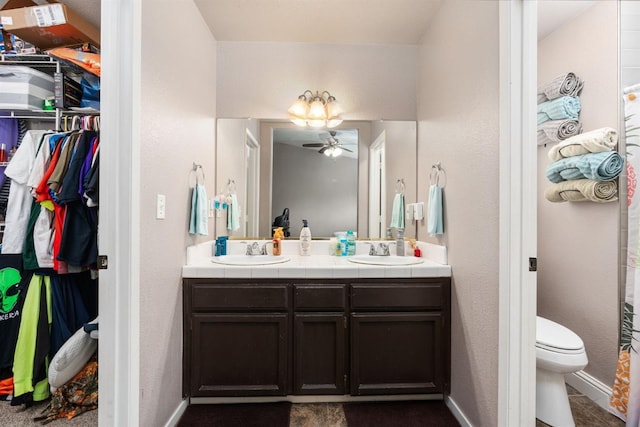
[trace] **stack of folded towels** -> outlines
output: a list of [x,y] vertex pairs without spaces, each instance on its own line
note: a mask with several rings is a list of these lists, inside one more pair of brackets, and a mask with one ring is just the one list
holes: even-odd
[[538,140],[538,145],[560,142],[578,134],[582,131],[582,126],[578,119],[580,110],[580,100],[579,95],[585,83],[573,73],[570,72],[557,77],[547,84],[539,87],[538,92],[537,120],[538,130],[537,134]]
[[569,138],[552,147],[548,152],[548,156],[552,163],[547,166],[546,177],[555,184],[545,190],[545,198],[551,202],[580,201],[608,202],[617,200],[617,184],[615,180],[622,172],[624,165],[624,158],[615,150],[618,140],[616,129],[605,127],[577,135]]

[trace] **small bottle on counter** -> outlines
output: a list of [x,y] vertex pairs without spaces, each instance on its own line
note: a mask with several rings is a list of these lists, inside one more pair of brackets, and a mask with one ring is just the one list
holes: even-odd
[[274,234],[272,242],[272,252],[274,256],[280,256],[282,248],[281,247],[281,243],[282,239],[284,236],[282,227],[278,227],[274,232]]
[[405,255],[404,238],[404,229],[400,228],[397,229],[396,244],[396,254],[399,256],[403,256]]
[[299,239],[300,249],[300,255],[305,256],[310,256],[311,236],[311,232],[308,226],[308,221],[303,219],[303,227],[301,230]]

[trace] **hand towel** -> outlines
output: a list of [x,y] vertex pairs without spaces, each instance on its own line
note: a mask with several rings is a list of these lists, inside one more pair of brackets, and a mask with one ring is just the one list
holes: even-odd
[[404,214],[405,210],[404,201],[404,195],[401,193],[396,193],[393,203],[392,208],[391,222],[390,226],[391,228],[404,229],[405,227],[405,221]]
[[428,222],[428,232],[430,236],[443,235],[442,200],[442,188],[436,184],[432,184],[429,189]]
[[233,192],[230,196],[230,202],[228,206],[227,215],[227,229],[231,231],[237,231],[240,227],[240,208],[238,204],[237,194]]
[[539,125],[537,133],[537,145],[543,145],[549,143],[557,143],[579,134],[582,132],[582,124],[577,120],[567,119],[565,120],[558,120],[548,121]]
[[552,202],[577,201],[590,201],[602,203],[617,200],[617,185],[615,181],[598,181],[586,179],[566,181],[560,183],[554,184],[550,187],[546,189],[544,194],[546,199]]
[[580,110],[580,102],[579,97],[565,96],[549,101],[543,102],[537,106],[537,124],[539,125],[550,120],[571,119],[575,120],[578,119],[578,114]]
[[624,166],[624,160],[620,154],[615,151],[610,152],[592,153],[579,156],[568,157],[552,163],[548,165],[546,173],[548,179],[552,182],[556,183],[567,180],[583,179],[584,178],[600,181],[611,181],[618,177],[622,171]]
[[564,96],[577,96],[583,88],[584,82],[572,72],[571,72],[558,76],[548,83],[539,87],[538,88],[538,94],[543,94],[547,100],[552,100]]
[[190,219],[189,233],[192,234],[208,236],[207,196],[204,185],[196,183],[193,189]]
[[617,144],[618,140],[617,131],[609,127],[605,127],[580,134],[567,139],[549,150],[548,155],[549,159],[553,161],[557,161],[563,158],[582,155],[590,153],[613,151]]

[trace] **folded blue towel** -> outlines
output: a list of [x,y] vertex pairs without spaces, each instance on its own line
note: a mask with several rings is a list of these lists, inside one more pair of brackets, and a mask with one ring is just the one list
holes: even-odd
[[555,184],[566,180],[582,179],[586,178],[598,181],[611,181],[618,177],[622,172],[624,165],[624,159],[618,152],[614,151],[608,152],[592,153],[579,156],[568,157],[552,163],[548,165],[546,173],[548,179]]
[[401,193],[396,193],[393,203],[392,207],[392,211],[390,227],[398,229],[405,229],[405,224],[404,211],[405,213],[404,195]]
[[429,235],[434,236],[443,234],[442,201],[442,188],[436,184],[432,184],[429,189],[428,221],[428,230]]
[[192,234],[202,235],[204,236],[208,235],[208,218],[207,214],[208,212],[206,191],[204,185],[196,183],[193,189],[192,198],[192,203],[190,217],[189,233]]
[[556,99],[538,104],[537,109],[537,124],[539,125],[547,121],[552,120],[571,119],[576,120],[581,107],[579,97],[571,96],[564,96]]

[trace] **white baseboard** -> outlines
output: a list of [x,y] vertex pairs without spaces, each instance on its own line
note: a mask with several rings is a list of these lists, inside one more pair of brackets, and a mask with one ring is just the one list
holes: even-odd
[[449,395],[445,399],[445,403],[459,423],[460,423],[461,427],[472,427],[471,423],[466,417],[455,402]]
[[188,399],[183,399],[180,403],[171,416],[165,425],[165,427],[176,427],[179,421],[186,409],[188,405]]
[[602,382],[584,371],[578,371],[578,372],[566,375],[565,376],[565,382],[589,398],[605,410],[609,411],[609,402],[612,391],[611,387]]

